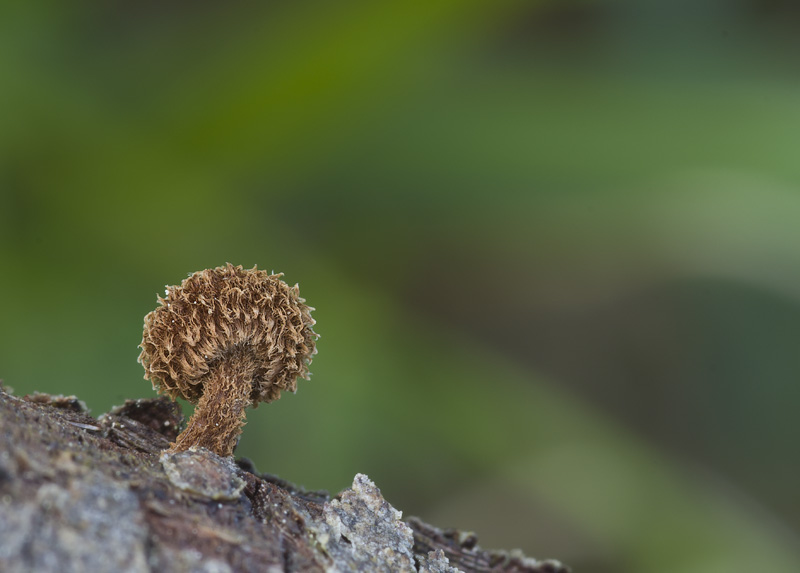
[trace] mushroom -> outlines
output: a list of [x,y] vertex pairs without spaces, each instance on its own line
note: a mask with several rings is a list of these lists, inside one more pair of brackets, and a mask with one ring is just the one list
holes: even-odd
[[277,400],[283,391],[295,392],[297,377],[309,379],[308,365],[316,351],[315,343],[318,336],[311,328],[315,323],[310,314],[312,310],[299,295],[298,286],[290,287],[279,277],[283,275],[228,265],[193,273],[178,286],[167,286],[166,298],[158,297],[159,307],[146,315],[139,359],[145,370],[145,379],[149,379],[157,391],[174,399],[181,397],[197,406],[185,429],[167,451],[180,452],[194,446],[206,448],[221,456],[231,456],[245,421],[245,408]]

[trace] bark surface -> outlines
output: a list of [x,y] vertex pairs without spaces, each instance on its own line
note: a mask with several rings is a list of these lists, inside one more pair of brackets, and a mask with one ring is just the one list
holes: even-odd
[[473,534],[438,529],[413,518],[404,521],[367,477],[358,473],[352,487],[331,498],[324,492],[306,492],[268,474],[259,474],[246,459],[222,458],[203,448],[164,454],[184,423],[178,406],[165,398],[129,401],[95,420],[77,398],[36,394],[18,398],[0,389],[0,572],[202,572],[206,573],[324,571],[478,572],[497,571],[541,573],[562,573],[568,570],[556,561],[538,561],[519,554],[481,550]]

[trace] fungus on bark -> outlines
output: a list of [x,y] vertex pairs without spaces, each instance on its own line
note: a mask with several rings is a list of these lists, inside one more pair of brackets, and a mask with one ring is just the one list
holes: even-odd
[[290,287],[279,277],[283,275],[228,265],[193,273],[178,286],[167,286],[166,298],[158,297],[160,306],[146,316],[139,360],[145,368],[145,379],[149,379],[157,391],[173,398],[181,397],[197,406],[186,427],[169,449],[169,453],[183,451],[193,446],[206,448],[221,456],[231,456],[245,420],[245,408],[277,400],[283,391],[295,392],[297,377],[309,379],[308,365],[316,351],[317,334],[313,330],[312,310],[299,295],[298,286]]

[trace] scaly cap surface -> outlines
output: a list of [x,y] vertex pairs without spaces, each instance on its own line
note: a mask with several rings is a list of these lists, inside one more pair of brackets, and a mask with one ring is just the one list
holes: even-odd
[[254,268],[247,270],[229,263],[225,266],[193,273],[178,286],[166,287],[166,298],[158,297],[159,307],[146,316],[139,360],[145,368],[145,378],[151,380],[155,389],[173,398],[180,397],[196,404],[215,366],[233,354],[244,354],[253,367],[251,401],[253,405],[278,399],[282,391],[295,391],[297,377],[308,379],[308,365],[316,351],[315,342],[318,335],[311,329],[315,322],[310,315],[311,309],[299,295],[298,286],[290,287],[280,278],[283,274],[271,274]]

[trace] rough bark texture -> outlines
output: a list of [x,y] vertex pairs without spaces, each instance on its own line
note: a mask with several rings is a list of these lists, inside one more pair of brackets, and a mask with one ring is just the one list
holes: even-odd
[[183,424],[178,406],[165,398],[131,401],[94,420],[77,398],[38,394],[18,398],[0,389],[0,572],[167,572],[398,571],[418,572],[491,571],[561,573],[568,570],[556,561],[538,561],[518,555],[479,549],[474,535],[437,529],[413,518],[405,521],[365,475],[356,475],[353,486],[332,499],[324,492],[305,492],[275,477],[257,473],[249,461],[222,458],[204,449],[162,454]]

